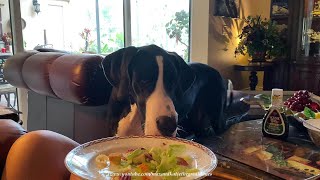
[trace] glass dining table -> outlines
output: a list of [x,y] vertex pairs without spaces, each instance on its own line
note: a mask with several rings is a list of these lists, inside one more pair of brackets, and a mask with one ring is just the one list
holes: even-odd
[[316,179],[320,173],[320,148],[315,146],[310,139],[306,131],[300,130],[290,126],[289,136],[285,141],[264,137],[261,130],[262,126],[262,119],[246,121],[234,125],[226,132],[222,135],[217,137],[212,137],[198,141],[209,148],[217,155],[219,163],[218,167],[212,172],[213,176],[205,178],[208,179],[292,179]]

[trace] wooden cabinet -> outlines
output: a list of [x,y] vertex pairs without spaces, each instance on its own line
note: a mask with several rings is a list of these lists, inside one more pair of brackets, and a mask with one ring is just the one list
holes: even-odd
[[291,63],[290,62],[289,90],[298,90],[305,89],[314,93],[318,95],[320,95],[320,60],[319,62],[313,61],[315,62],[309,61],[295,61]]
[[290,12],[289,9],[289,0],[271,0],[270,14],[270,18],[271,20],[276,22],[279,25],[288,25]]
[[[273,77],[273,84],[284,89],[293,91],[305,89],[310,91],[320,96],[320,0],[298,0],[292,1],[288,0],[288,23],[280,23],[279,17],[283,22],[283,16],[274,16],[271,12],[271,19],[275,21],[279,24],[286,24],[288,29],[288,48],[289,50],[288,61],[282,62],[281,66],[275,65],[275,72],[276,76]],[[272,0],[271,3],[275,2],[277,3],[287,2],[284,0]]]

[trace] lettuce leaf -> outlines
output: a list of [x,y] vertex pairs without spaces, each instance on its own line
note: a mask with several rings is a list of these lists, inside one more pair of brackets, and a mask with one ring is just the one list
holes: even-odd
[[304,109],[304,114],[307,118],[308,119],[314,119],[315,117],[315,112],[313,112],[310,108],[306,107]]
[[132,164],[132,159],[140,155],[144,152],[144,151],[145,150],[137,149],[127,155],[127,159],[130,165],[131,162]]
[[184,153],[186,149],[186,146],[184,145],[174,144],[176,145],[169,145],[168,154],[170,156],[175,156],[180,155]]
[[162,149],[158,147],[154,147],[148,152],[151,153],[153,159],[154,159],[159,165],[161,161],[161,157]]
[[[183,158],[190,166],[192,163],[192,157],[185,154],[186,149],[186,145],[176,144],[172,144],[164,147],[153,147],[148,151],[144,149],[137,149],[127,154],[126,158],[126,162],[121,164],[121,167],[116,171],[126,171],[130,170],[130,172],[140,172],[142,171],[139,166],[140,163],[132,164],[134,160],[138,158],[146,153],[151,154],[152,158],[151,162],[143,162],[148,168],[148,172],[163,173],[184,173],[182,172],[190,173],[197,172],[197,170],[188,166],[184,166],[178,163],[179,158]],[[163,176],[162,179],[167,180],[176,180],[180,178],[177,176]]]
[[172,169],[174,169],[177,165],[177,161],[175,156],[166,156],[166,153],[162,153],[161,158],[161,162],[157,167],[157,173],[163,173],[168,172]]

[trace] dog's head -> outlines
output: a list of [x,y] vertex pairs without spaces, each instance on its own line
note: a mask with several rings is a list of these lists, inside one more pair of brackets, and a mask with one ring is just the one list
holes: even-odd
[[178,114],[176,111],[175,105],[178,99],[182,97],[185,92],[191,87],[195,79],[195,74],[180,56],[175,53],[166,51],[159,47],[154,45],[151,45],[138,48],[132,47],[125,48],[115,52],[105,58],[103,65],[106,77],[113,86],[118,89],[117,93],[117,97],[120,102],[122,99],[131,98],[135,102],[145,121],[145,126],[144,131],[145,135],[154,135],[175,136],[177,128]]

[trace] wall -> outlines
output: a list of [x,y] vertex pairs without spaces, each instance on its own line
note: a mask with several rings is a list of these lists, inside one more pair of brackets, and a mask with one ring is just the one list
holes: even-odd
[[[262,17],[269,18],[270,17],[270,4],[271,0],[264,0],[259,2],[257,0],[245,0],[240,2],[242,2],[240,6],[240,19],[232,19],[230,18],[212,16],[211,11],[211,8],[209,10],[208,63],[210,66],[215,67],[226,78],[228,78],[232,80],[235,89],[247,89],[249,87],[249,80],[248,80],[249,72],[236,72],[233,70],[233,66],[234,64],[246,64],[247,63],[247,59],[249,57],[237,56],[237,58],[235,58],[234,51],[239,40],[237,37],[240,32],[244,24],[243,21],[240,20],[241,18],[246,17],[249,15],[255,16],[255,15],[261,15]],[[259,83],[257,89],[261,89],[262,86],[263,73],[261,72],[258,73]],[[210,7],[212,7],[214,0],[210,0]],[[227,35],[222,35],[223,27],[225,32],[227,32]],[[223,26],[226,25],[226,27]]]
[[[23,35],[25,44],[25,49],[29,50],[32,49],[38,45],[43,45],[45,44],[44,35],[44,30],[49,28],[51,23],[55,20],[53,16],[49,14],[50,12],[48,9],[50,4],[52,6],[57,6],[65,7],[68,3],[64,1],[50,0],[38,0],[38,1],[40,5],[40,10],[39,14],[38,14],[34,12],[34,8],[32,2],[32,0],[20,0],[21,8],[21,16],[26,22],[26,27],[23,31]],[[63,28],[66,29],[73,29],[69,27],[67,23],[63,22],[63,24],[65,24]],[[64,9],[63,13],[67,14],[69,9],[65,8]],[[58,27],[56,28],[60,28],[62,27]]]
[[2,5],[1,7],[2,23],[3,32],[6,33],[11,32],[10,21],[9,3],[8,0],[0,0],[0,4]]
[[208,14],[209,10],[209,0],[203,0],[197,1],[193,0],[192,2],[191,0],[191,22],[190,49],[190,57],[191,61],[196,62],[200,62],[206,64],[208,64],[208,33],[209,23],[208,25],[209,18]]
[[[24,42],[28,42],[27,46],[32,45],[30,46],[34,46],[38,44],[35,42],[43,42],[43,35],[42,29],[43,31],[43,25],[42,21],[41,16],[38,16],[34,11],[32,1],[28,0],[22,0],[20,1],[21,11],[21,16],[26,22],[26,27],[23,31]],[[40,2],[40,10],[43,10],[42,7]]]

